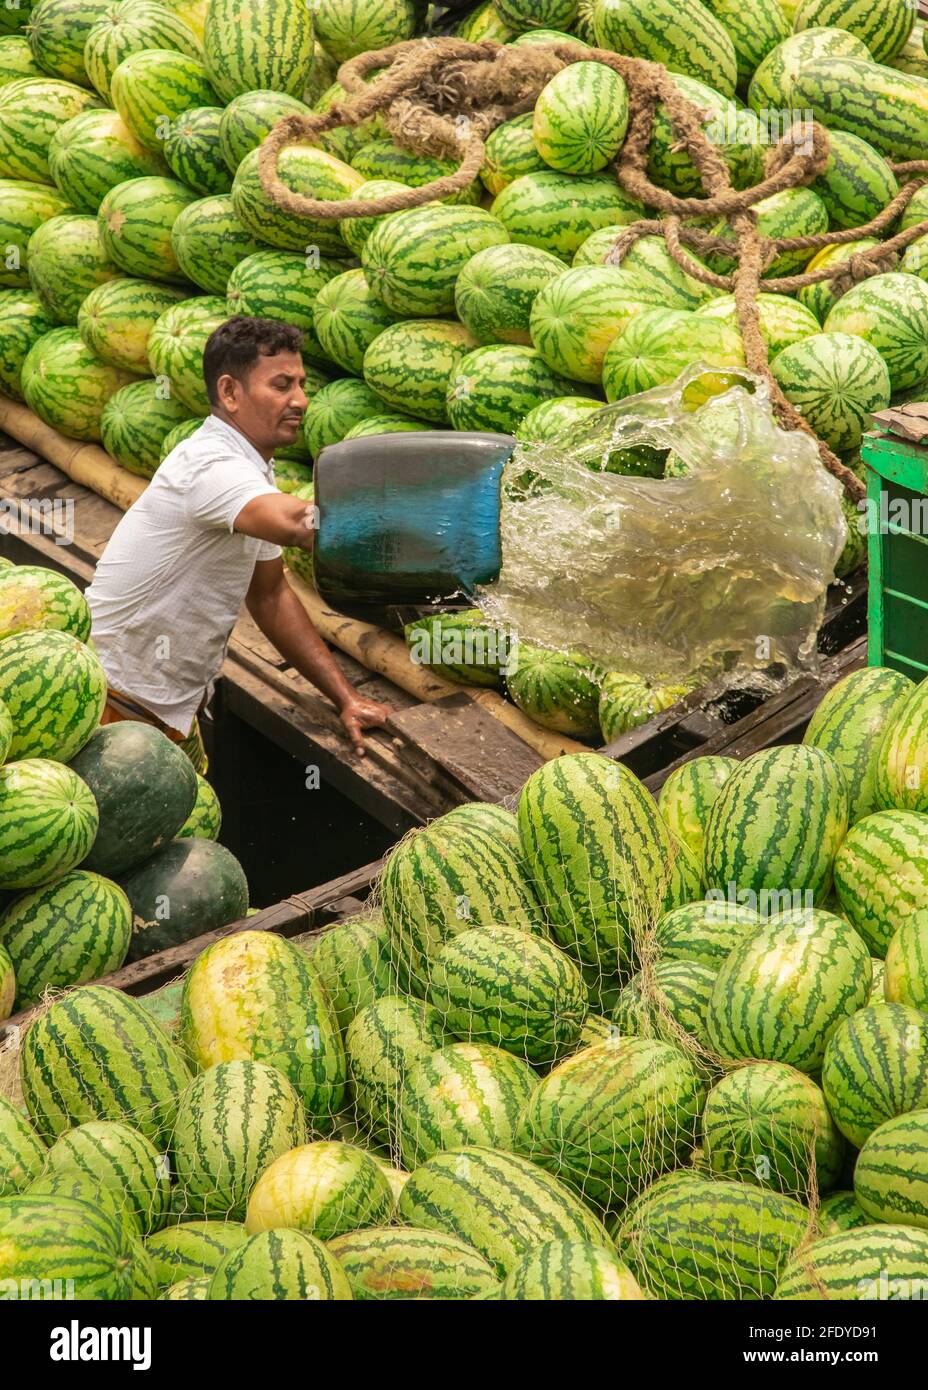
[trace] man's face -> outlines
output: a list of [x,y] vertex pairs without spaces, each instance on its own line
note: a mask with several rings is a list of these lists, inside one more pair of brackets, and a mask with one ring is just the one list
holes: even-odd
[[272,356],[261,355],[242,382],[230,376],[222,376],[217,384],[221,405],[242,432],[260,449],[271,452],[275,449],[293,442],[299,434],[307,404],[304,388],[306,375],[302,360],[298,353],[285,351]]

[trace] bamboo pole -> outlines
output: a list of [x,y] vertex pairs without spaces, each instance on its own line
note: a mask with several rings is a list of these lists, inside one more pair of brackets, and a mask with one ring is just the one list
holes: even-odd
[[[547,760],[565,753],[588,751],[583,744],[543,729],[494,691],[461,687],[412,662],[402,639],[372,624],[344,616],[326,605],[316,591],[288,570],[288,580],[321,636],[373,672],[380,674],[414,697],[429,702],[464,693]],[[66,473],[72,479],[126,511],[143,493],[148,483],[128,473],[99,446],[72,440],[45,424],[27,406],[0,396],[0,428]]]

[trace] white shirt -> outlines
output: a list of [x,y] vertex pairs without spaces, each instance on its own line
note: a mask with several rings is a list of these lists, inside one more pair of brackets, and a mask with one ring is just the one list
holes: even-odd
[[256,497],[277,492],[273,469],[240,432],[213,416],[166,457],[145,491],[120,520],[96,568],[95,578],[86,593],[92,616],[92,638],[111,687],[143,703],[168,726],[186,735],[209,684],[219,673],[257,562],[280,557],[281,547],[233,531],[233,523],[246,504]]

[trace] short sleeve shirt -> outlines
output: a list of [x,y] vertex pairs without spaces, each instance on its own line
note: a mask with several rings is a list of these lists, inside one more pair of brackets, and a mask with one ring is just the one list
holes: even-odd
[[279,558],[281,547],[234,531],[234,522],[244,507],[256,497],[277,492],[272,461],[267,463],[240,432],[213,416],[166,457],[142,496],[120,520],[102,556],[87,595],[93,620],[92,638],[111,687],[140,701],[170,727],[186,735],[206,691],[221,669],[234,625],[240,614],[257,562]]

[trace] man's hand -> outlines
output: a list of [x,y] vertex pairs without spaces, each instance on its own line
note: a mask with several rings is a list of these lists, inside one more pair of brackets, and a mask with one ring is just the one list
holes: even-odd
[[352,694],[341,706],[339,714],[340,719],[355,750],[359,756],[365,756],[366,750],[361,730],[384,725],[391,712],[390,706]]

